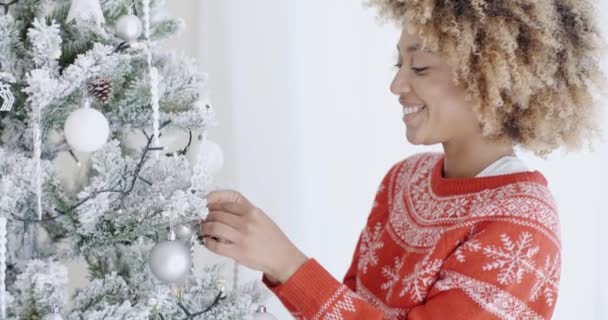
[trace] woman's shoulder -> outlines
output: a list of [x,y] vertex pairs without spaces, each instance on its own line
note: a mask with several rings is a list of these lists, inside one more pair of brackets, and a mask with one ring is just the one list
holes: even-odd
[[385,174],[381,184],[381,189],[387,187],[392,188],[396,182],[409,180],[407,176],[411,176],[415,172],[430,172],[435,163],[441,158],[442,154],[437,152],[425,152],[423,153],[417,153],[409,156],[393,164]]
[[560,223],[558,206],[552,194],[546,185],[536,183],[525,182],[511,184],[492,190],[488,190],[483,197],[479,197],[479,202],[471,211],[470,218],[484,220],[488,219],[492,220],[501,219],[522,224],[535,225],[548,231],[559,237],[560,231]]
[[420,210],[431,210],[431,215],[444,211],[449,215],[449,210],[444,209],[456,206],[464,206],[469,213],[461,219],[486,220],[507,220],[525,224],[534,224],[557,235],[560,231],[559,211],[555,200],[542,173],[538,171],[531,171],[491,177],[470,178],[462,179],[448,179],[440,177],[436,167],[443,157],[443,153],[433,152],[425,152],[412,155],[394,164],[389,171],[385,181],[391,194],[406,190],[411,193],[409,197],[416,208],[417,201],[424,202]]

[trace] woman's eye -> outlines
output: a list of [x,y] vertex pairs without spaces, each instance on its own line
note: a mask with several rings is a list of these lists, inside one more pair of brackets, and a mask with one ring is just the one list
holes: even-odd
[[422,67],[416,68],[418,67],[412,67],[411,70],[414,71],[415,74],[420,75],[425,74],[423,73],[429,69],[429,67]]
[[402,64],[400,63],[398,63],[394,65],[395,68],[400,69],[402,66]]

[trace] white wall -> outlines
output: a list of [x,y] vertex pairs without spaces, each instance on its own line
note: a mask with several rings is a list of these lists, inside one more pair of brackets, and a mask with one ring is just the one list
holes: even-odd
[[[223,125],[212,137],[224,140],[227,158],[226,169],[234,180],[230,181],[275,219],[296,244],[306,253],[315,257],[337,277],[342,277],[348,265],[355,243],[369,210],[376,187],[388,167],[408,153],[402,139],[401,111],[387,92],[397,31],[377,28],[371,11],[363,12],[358,4],[352,1],[331,1],[322,6],[320,1],[277,1],[257,2],[239,1],[204,1],[202,17],[207,17],[202,27],[207,31],[201,42],[205,70],[209,71],[215,93],[213,99]],[[268,308],[280,319],[291,318],[276,299],[272,299]],[[339,8],[347,18],[337,21],[334,13]],[[248,273],[249,277],[260,277],[254,273]]]
[[[602,127],[606,133],[604,135],[607,140],[599,149],[598,164],[597,168],[600,173],[595,181],[596,201],[588,206],[594,210],[596,219],[596,231],[597,239],[590,239],[596,243],[595,252],[597,264],[595,275],[599,277],[599,281],[596,281],[595,289],[592,295],[595,296],[594,306],[595,312],[595,319],[608,319],[608,232],[605,231],[608,226],[608,216],[606,213],[606,209],[605,201],[608,194],[608,190],[602,182],[608,181],[608,168],[606,168],[608,161],[608,100],[601,105],[603,106]],[[604,33],[604,39],[608,40],[608,1],[599,2],[601,27]],[[608,57],[602,60],[603,62],[602,66],[605,73],[608,74]],[[565,303],[570,309],[575,307],[569,303]]]
[[[203,69],[210,72],[214,103],[222,126],[211,132],[211,137],[222,145],[226,154],[226,165],[220,181],[240,190],[273,217],[289,236],[307,254],[316,258],[336,277],[341,278],[349,263],[356,240],[367,216],[377,184],[391,164],[422,149],[411,147],[404,138],[400,107],[388,90],[398,32],[390,26],[380,26],[375,23],[373,11],[362,8],[361,1],[343,0],[324,1],[318,0],[300,1],[270,0],[260,1],[171,1],[172,10],[177,14],[185,13],[190,29],[177,43],[199,55]],[[545,173],[561,210],[563,245],[563,266],[561,288],[554,319],[608,319],[607,233],[608,221],[602,202],[607,193],[602,181],[608,181],[608,144],[597,145],[597,152],[566,156],[556,155],[546,162],[524,154],[529,165]],[[268,307],[280,319],[290,318],[275,298]],[[201,254],[200,261],[217,261],[208,254]],[[257,278],[260,274],[244,271],[244,278]],[[608,7],[603,3],[604,22],[608,17]],[[603,117],[604,128],[608,128],[608,118]],[[198,5],[199,15],[191,15]]]

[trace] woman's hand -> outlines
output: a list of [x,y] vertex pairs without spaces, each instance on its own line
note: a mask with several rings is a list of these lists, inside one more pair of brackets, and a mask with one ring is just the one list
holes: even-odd
[[203,244],[211,251],[217,254],[231,258],[243,265],[263,272],[271,282],[285,283],[308,259],[301,251],[297,249],[280,229],[263,211],[254,206],[242,195],[236,191],[228,190],[226,191],[215,191],[208,194],[207,198],[209,213],[206,220],[201,223],[200,231],[204,239]]

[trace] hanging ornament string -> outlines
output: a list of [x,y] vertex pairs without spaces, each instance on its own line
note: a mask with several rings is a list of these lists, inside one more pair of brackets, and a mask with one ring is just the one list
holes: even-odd
[[[157,150],[162,150],[159,141],[159,127],[160,117],[159,112],[158,73],[157,67],[153,66],[151,46],[150,35],[150,0],[143,0],[144,35],[147,43],[147,61],[149,70],[150,84],[151,105],[153,113],[153,147]],[[160,152],[155,152],[156,159],[158,159]]]
[[41,149],[42,145],[41,130],[41,106],[36,103],[32,103],[33,136],[33,156],[35,163],[33,175],[33,181],[35,190],[36,198],[36,210],[37,218],[40,222],[42,219],[42,181],[41,158]]
[[6,262],[6,258],[7,246],[6,248],[7,240],[7,218],[3,216],[0,216],[0,313],[1,319],[6,319],[6,287],[5,282]]
[[[194,261],[195,257],[194,258],[195,252],[196,236],[194,235],[192,235],[190,241],[190,251],[191,261]],[[192,263],[190,271],[190,275],[193,276],[195,273],[195,267],[194,263]]]

